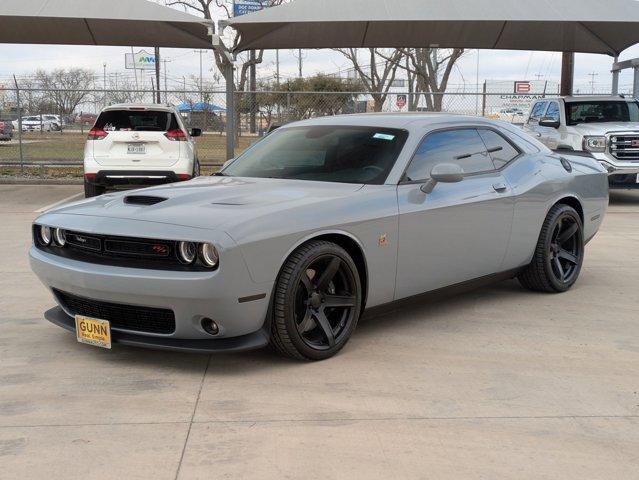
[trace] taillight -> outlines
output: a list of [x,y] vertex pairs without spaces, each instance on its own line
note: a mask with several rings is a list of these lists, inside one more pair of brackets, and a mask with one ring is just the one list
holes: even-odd
[[165,133],[165,137],[172,141],[186,141],[187,139],[186,134],[183,130],[179,129],[175,129],[169,131]]
[[107,137],[108,133],[101,129],[97,128],[93,128],[89,130],[88,136],[88,140],[101,140]]
[[86,180],[90,182],[93,182],[97,176],[97,174],[95,173],[88,173],[84,175]]
[[0,122],[0,130],[3,130],[5,128],[5,124],[4,122]]
[[193,177],[189,174],[177,174],[177,177],[179,181],[186,181],[191,179]]

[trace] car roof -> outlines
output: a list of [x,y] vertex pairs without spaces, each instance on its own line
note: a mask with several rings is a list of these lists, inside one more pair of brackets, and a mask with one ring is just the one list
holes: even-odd
[[619,101],[634,102],[635,99],[631,97],[626,97],[619,95],[612,95],[614,96],[606,95],[601,95],[597,96],[596,95],[592,96],[575,96],[553,97],[548,97],[538,100],[541,101],[552,101],[563,100],[567,103],[580,102],[613,101]]
[[150,103],[148,104],[138,103],[123,103],[119,104],[115,104],[107,107],[103,109],[103,111],[126,110],[136,109],[155,110],[173,112],[175,109],[174,105]]
[[343,115],[319,117],[300,121],[285,125],[281,128],[300,126],[328,125],[345,126],[360,126],[403,129],[424,127],[430,125],[444,123],[464,123],[468,122],[477,123],[483,123],[491,125],[499,124],[500,122],[476,116],[461,115],[446,113],[435,113],[412,112],[408,113],[374,113]]

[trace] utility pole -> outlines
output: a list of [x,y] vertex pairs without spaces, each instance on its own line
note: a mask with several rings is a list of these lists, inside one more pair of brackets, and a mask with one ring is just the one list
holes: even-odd
[[168,64],[171,60],[166,59],[162,60],[162,61],[164,65],[164,77],[165,97],[165,101],[167,101],[168,92],[167,73],[167,62]]
[[587,75],[591,77],[590,85],[591,83],[591,93],[594,94],[595,92],[595,79],[599,74],[595,72],[593,72]]
[[537,74],[535,74],[536,80],[538,81],[540,80],[545,76],[539,73]]
[[199,84],[200,102],[203,102],[203,53],[206,51],[199,49],[201,50],[194,50],[195,53],[199,53]]
[[106,91],[107,83],[107,76],[106,72],[107,64],[106,62],[103,62],[103,90]]
[[276,58],[276,82],[277,90],[279,90],[280,84],[280,67],[279,50],[275,50]]
[[155,74],[156,80],[155,82],[157,95],[156,97],[156,101],[159,105],[161,103],[160,70],[160,64],[161,60],[160,53],[160,48],[155,46]]

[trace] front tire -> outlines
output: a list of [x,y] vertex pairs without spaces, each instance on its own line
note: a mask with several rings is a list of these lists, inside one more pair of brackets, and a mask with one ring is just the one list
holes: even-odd
[[583,224],[580,216],[576,210],[568,205],[558,204],[551,209],[543,225],[542,229],[531,264],[522,272],[518,278],[522,286],[530,290],[549,293],[560,293],[568,291],[577,281],[582,267],[584,256],[584,243]]
[[271,342],[277,351],[283,355],[300,360],[315,361],[327,359],[337,354],[347,343],[356,327],[362,309],[362,289],[357,267],[348,253],[338,245],[325,241],[312,241],[298,248],[287,260],[279,276],[275,287],[271,327]]

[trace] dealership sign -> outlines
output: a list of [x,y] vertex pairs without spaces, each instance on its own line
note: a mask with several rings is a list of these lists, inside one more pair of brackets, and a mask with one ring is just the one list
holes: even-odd
[[235,17],[241,16],[247,14],[257,11],[261,10],[263,7],[263,3],[267,3],[267,0],[235,0],[234,2],[233,13]]
[[151,70],[155,70],[156,58],[154,54],[141,50],[140,52],[134,53],[125,54],[125,61],[126,69]]

